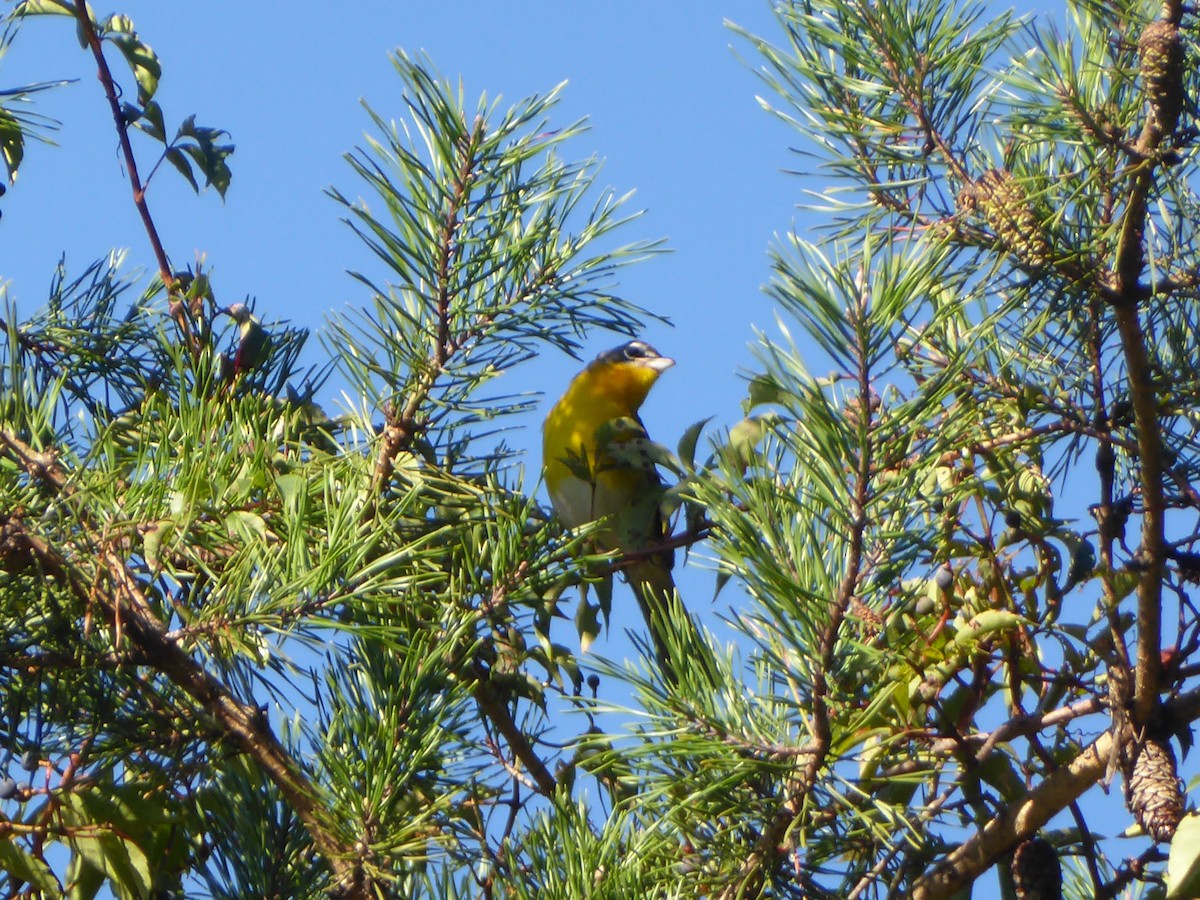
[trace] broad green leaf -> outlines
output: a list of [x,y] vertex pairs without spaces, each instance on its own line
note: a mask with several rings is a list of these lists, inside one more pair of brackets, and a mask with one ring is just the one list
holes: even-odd
[[226,161],[235,149],[234,144],[221,144],[216,142],[223,136],[228,136],[228,132],[221,129],[195,125],[195,116],[189,116],[178,129],[173,144],[187,153],[206,178],[206,184],[214,187],[223,199],[228,188],[232,175]]
[[162,566],[159,553],[164,541],[169,541],[174,531],[174,523],[169,520],[162,520],[143,530],[143,553],[148,566],[155,571]]
[[699,437],[707,423],[711,421],[713,417],[707,417],[687,427],[680,439],[677,449],[678,457],[682,462],[687,471],[694,471],[694,464],[695,450]]
[[306,482],[304,478],[298,475],[290,474],[279,475],[275,480],[276,487],[283,501],[285,509],[293,511],[299,508],[299,502],[306,488]]
[[132,125],[154,139],[166,143],[164,118],[161,108],[157,102],[151,100],[139,108],[127,103],[127,120]]
[[192,171],[192,167],[187,154],[177,147],[171,146],[164,153],[165,158],[182,174],[192,187],[195,192],[199,193],[199,185]]
[[104,873],[109,881],[114,892],[120,898],[134,900],[148,895],[152,884],[149,863],[145,855],[137,845],[111,832],[91,832],[90,836],[74,836],[69,842],[75,851],[79,853],[89,865]]
[[1183,818],[1177,828],[1170,847],[1170,853],[1167,866],[1167,900],[1189,900],[1200,896],[1200,814],[1190,813]]
[[725,446],[727,450],[742,471],[749,465],[759,444],[768,431],[779,423],[780,417],[777,413],[769,412],[763,414],[747,417],[730,429],[728,441]]
[[716,574],[714,591],[712,599],[714,602],[717,597],[725,586],[732,578],[732,573],[724,569],[719,569]]
[[761,405],[770,405],[782,402],[785,394],[779,384],[773,377],[766,375],[757,375],[750,381],[747,398],[743,405],[747,411]]
[[41,860],[30,855],[10,837],[0,840],[0,871],[5,872],[35,888],[47,896],[59,896],[62,892],[62,888],[51,869]]
[[13,180],[23,159],[24,149],[24,133],[17,119],[0,107],[0,152],[3,156],[8,180]]
[[13,16],[56,15],[76,16],[73,4],[64,0],[23,0],[14,8]]
[[589,602],[585,597],[581,597],[576,609],[575,622],[580,641],[580,651],[585,654],[599,634],[601,629],[600,620],[600,606]]
[[1007,630],[1018,627],[1027,622],[1024,618],[1016,613],[1006,610],[984,610],[973,617],[955,634],[954,643],[958,648],[968,648],[983,637],[994,632]]
[[108,35],[108,40],[118,48],[126,60],[134,76],[138,86],[138,103],[145,106],[155,95],[161,74],[161,65],[157,56],[152,49],[137,38],[136,33],[117,33]]
[[66,900],[94,900],[103,888],[105,883],[105,876],[103,872],[90,864],[82,854],[74,853],[70,861],[67,872],[67,879],[69,886]]
[[223,499],[238,504],[247,501],[258,484],[259,472],[249,459],[244,459],[237,472],[223,492]]
[[261,515],[245,510],[235,510],[226,516],[225,522],[228,533],[233,538],[241,538],[251,541],[259,541],[265,538],[269,533],[266,522]]
[[599,607],[603,614],[605,621],[609,621],[612,613],[613,589],[613,577],[611,574],[603,577],[594,583],[594,587],[596,592]]
[[136,34],[132,19],[128,16],[121,14],[112,14],[99,26],[106,32],[129,35]]

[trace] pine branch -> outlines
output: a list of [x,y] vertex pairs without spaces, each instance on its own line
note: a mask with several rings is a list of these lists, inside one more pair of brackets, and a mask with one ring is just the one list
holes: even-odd
[[[461,249],[457,236],[462,223],[461,212],[469,196],[477,149],[485,133],[485,123],[482,117],[476,117],[469,139],[461,144],[461,156],[448,203],[443,213],[442,227],[438,239],[436,275],[436,327],[430,354],[401,408],[385,409],[386,422],[372,479],[372,496],[377,496],[391,478],[396,457],[409,446],[420,430],[419,414],[429,400],[430,393],[449,362],[465,340],[452,334],[450,329],[454,298],[452,291],[452,262]],[[372,515],[373,505],[368,505],[364,515]]]
[[787,836],[826,764],[834,735],[831,720],[829,675],[836,671],[842,627],[859,587],[866,565],[866,537],[872,523],[869,512],[875,475],[875,440],[870,432],[867,411],[872,409],[874,396],[870,368],[870,306],[869,287],[861,282],[848,315],[856,342],[854,349],[858,370],[855,374],[858,407],[864,414],[858,428],[859,440],[850,491],[846,564],[836,597],[828,604],[828,619],[821,631],[808,705],[810,710],[812,739],[804,748],[804,763],[798,776],[785,782],[787,789],[784,799],[762,831],[734,881],[720,896],[726,900],[757,894],[790,850]]
[[[914,883],[911,894],[912,900],[932,900],[952,896],[990,868],[1000,856],[1021,841],[1030,838],[1046,823],[1106,776],[1111,757],[1116,748],[1117,730],[1111,728],[1085,748],[1067,765],[1051,773],[1022,797],[1013,801],[978,832],[944,857],[937,866]],[[1191,722],[1200,719],[1200,689],[1180,696],[1167,705],[1172,721]]]
[[[318,852],[322,854],[347,898],[369,896],[354,858],[353,848],[342,843],[319,800],[319,793],[300,767],[275,736],[260,709],[237,699],[223,682],[209,672],[170,638],[165,624],[157,617],[136,576],[130,572],[123,559],[110,547],[84,508],[75,511],[86,540],[97,549],[97,557],[108,586],[93,589],[93,580],[80,572],[68,558],[18,521],[10,519],[9,528],[21,528],[23,541],[46,573],[66,585],[83,607],[99,603],[113,632],[115,645],[127,638],[145,656],[146,664],[161,672],[198,704],[240,749],[249,755],[272,781],[306,827]],[[8,429],[0,429],[0,444],[27,473],[66,501],[76,494],[64,470],[52,454],[36,452]]]
[[508,743],[510,748],[529,772],[538,791],[545,796],[552,797],[558,789],[557,782],[537,753],[528,737],[515,722],[504,699],[492,685],[488,672],[476,662],[474,673],[475,682],[472,691],[480,708]]
[[1135,167],[1122,218],[1113,269],[1113,308],[1125,362],[1138,442],[1139,477],[1143,503],[1140,557],[1144,565],[1139,584],[1137,613],[1138,639],[1131,712],[1134,723],[1140,725],[1149,719],[1157,699],[1160,670],[1162,582],[1165,560],[1164,447],[1153,374],[1138,305],[1140,293],[1139,282],[1145,266],[1147,209],[1154,186],[1159,147],[1176,125],[1162,122],[1162,95],[1182,91],[1181,74],[1169,61],[1169,49],[1179,42],[1178,25],[1183,6],[1177,0],[1165,2],[1161,19],[1145,28],[1142,38],[1142,80],[1150,108],[1135,148],[1142,161]]

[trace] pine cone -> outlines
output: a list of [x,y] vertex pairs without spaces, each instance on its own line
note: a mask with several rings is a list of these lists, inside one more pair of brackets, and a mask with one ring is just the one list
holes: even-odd
[[1163,135],[1173,132],[1178,122],[1184,99],[1183,81],[1185,58],[1183,42],[1177,25],[1160,19],[1149,24],[1142,33],[1138,44],[1142,83],[1149,103],[1152,117]]
[[1039,268],[1049,264],[1051,257],[1050,245],[1022,185],[1005,169],[993,169],[986,172],[973,184],[963,189],[958,196],[958,203],[960,207],[978,212],[997,236],[1005,249],[1015,254],[1022,263],[1031,268]]
[[1018,900],[1062,900],[1062,872],[1056,849],[1050,842],[1042,838],[1033,838],[1019,845],[1014,853],[1012,861],[1012,872],[1015,892]]
[[1184,798],[1174,753],[1168,742],[1150,738],[1135,746],[1127,746],[1127,759],[1131,759],[1126,768],[1126,802],[1140,826],[1157,842],[1169,843],[1184,813]]

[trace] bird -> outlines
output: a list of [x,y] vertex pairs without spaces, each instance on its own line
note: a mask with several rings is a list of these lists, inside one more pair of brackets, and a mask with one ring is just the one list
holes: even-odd
[[239,303],[219,309],[216,313],[228,315],[239,327],[239,344],[232,357],[223,356],[223,372],[230,378],[253,370],[266,361],[270,354],[272,341],[270,335],[245,304]]
[[663,547],[669,527],[661,509],[663,483],[654,463],[653,446],[637,413],[660,375],[676,363],[642,340],[634,340],[601,353],[578,374],[549,412],[543,424],[543,474],[553,507],[563,525],[573,528],[599,520],[593,540],[600,551],[617,551],[630,558],[623,569],[645,618],[655,654],[665,673],[674,680],[664,626],[679,604],[672,574],[674,551]]

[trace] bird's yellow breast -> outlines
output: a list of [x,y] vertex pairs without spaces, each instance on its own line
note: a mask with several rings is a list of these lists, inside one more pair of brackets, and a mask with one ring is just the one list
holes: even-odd
[[574,527],[612,512],[612,501],[621,502],[620,495],[636,487],[637,477],[627,472],[614,471],[599,473],[596,486],[578,477],[565,460],[572,457],[583,459],[594,468],[597,454],[596,431],[605,422],[622,418],[634,418],[659,373],[653,369],[626,362],[598,362],[589,366],[573,379],[565,393],[548,414],[543,427],[543,458],[546,482],[552,501],[565,525]]

